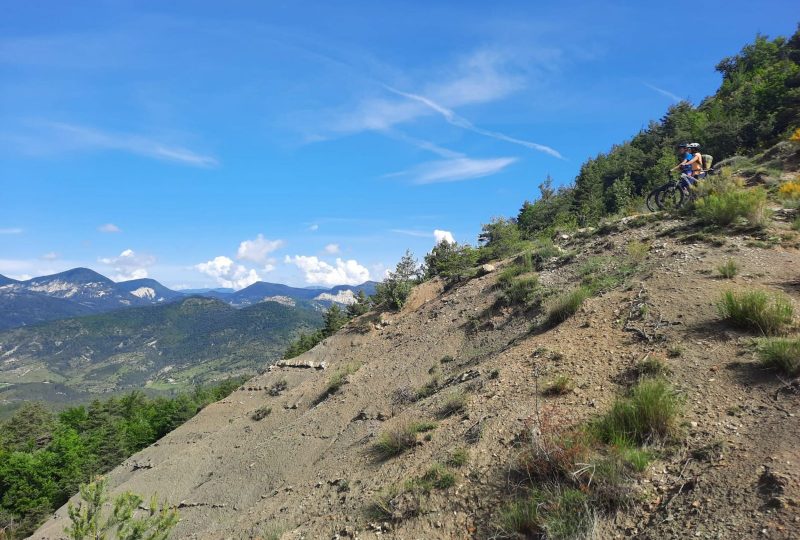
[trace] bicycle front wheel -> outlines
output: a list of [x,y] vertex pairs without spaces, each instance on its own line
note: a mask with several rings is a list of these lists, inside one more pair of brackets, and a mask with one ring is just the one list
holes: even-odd
[[683,205],[685,196],[683,190],[676,186],[670,186],[661,191],[660,195],[657,200],[658,207],[664,210],[672,210],[680,208]]

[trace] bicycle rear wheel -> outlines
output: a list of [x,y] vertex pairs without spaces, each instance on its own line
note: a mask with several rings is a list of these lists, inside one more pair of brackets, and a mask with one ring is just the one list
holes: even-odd
[[658,198],[660,194],[661,188],[656,188],[649,193],[646,199],[646,205],[649,211],[654,212],[659,210],[660,208],[658,204]]
[[684,204],[685,195],[682,189],[677,186],[671,185],[662,190],[657,200],[658,207],[664,210],[672,210],[680,208]]

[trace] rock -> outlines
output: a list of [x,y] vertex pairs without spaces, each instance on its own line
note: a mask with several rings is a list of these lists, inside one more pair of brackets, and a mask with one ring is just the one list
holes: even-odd
[[487,264],[482,265],[479,270],[479,274],[481,275],[485,275],[493,272],[496,270],[496,266],[492,264]]

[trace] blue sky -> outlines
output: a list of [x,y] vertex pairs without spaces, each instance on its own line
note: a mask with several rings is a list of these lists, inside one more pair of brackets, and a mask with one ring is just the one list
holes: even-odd
[[18,278],[87,265],[115,279],[149,276],[171,287],[244,286],[258,279],[300,285],[328,285],[380,279],[408,247],[421,257],[442,236],[473,244],[482,224],[494,216],[514,215],[524,200],[537,198],[539,182],[550,173],[559,185],[571,181],[584,160],[631,136],[682,97],[697,103],[720,84],[713,65],[760,34],[791,35],[798,21],[797,2],[702,2],[688,9],[647,2],[224,2],[106,1],[89,2],[6,2],[0,20],[0,273]]

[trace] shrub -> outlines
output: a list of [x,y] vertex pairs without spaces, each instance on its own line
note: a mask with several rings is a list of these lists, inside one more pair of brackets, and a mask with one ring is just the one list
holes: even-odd
[[377,285],[375,294],[373,300],[376,305],[384,304],[392,309],[400,309],[405,303],[412,289],[420,280],[422,275],[422,271],[413,255],[410,251],[407,251],[398,263],[394,271],[389,273],[385,280]]
[[350,363],[338,369],[329,379],[329,383],[326,390],[326,395],[331,395],[339,391],[342,386],[348,382],[348,377],[358,371],[360,364],[356,363]]
[[524,499],[515,501],[505,506],[501,511],[497,524],[500,534],[504,537],[543,538],[558,540],[585,538],[593,526],[594,518],[588,506],[588,496],[579,490],[571,488],[561,489],[556,488],[549,492],[536,488]]
[[286,379],[280,379],[271,385],[267,390],[267,394],[274,397],[279,396],[283,391],[287,389],[288,383]]
[[569,377],[565,375],[561,375],[548,384],[545,390],[545,394],[550,395],[563,395],[572,391],[574,387],[574,381]]
[[740,188],[718,193],[713,193],[696,201],[695,206],[695,211],[702,222],[720,226],[728,226],[740,219],[744,219],[749,225],[758,226],[763,224],[767,217],[766,198],[766,191],[761,188],[745,189]]
[[438,414],[442,419],[464,411],[466,407],[467,397],[464,392],[456,391],[447,396],[444,402],[439,409]]
[[432,422],[415,422],[403,424],[382,433],[374,445],[373,449],[378,458],[382,460],[386,460],[398,455],[408,450],[417,444],[417,434],[429,431],[436,428],[436,424]]
[[406,489],[410,491],[415,490],[419,490],[424,493],[428,493],[434,489],[447,489],[455,485],[455,475],[444,466],[440,464],[435,464],[421,477],[411,480],[405,484]]
[[800,182],[796,181],[788,181],[780,186],[778,193],[781,198],[792,200],[796,200],[800,199]]
[[513,476],[519,480],[534,484],[572,479],[578,463],[584,462],[589,452],[588,441],[584,432],[571,428],[566,428],[560,423],[561,419],[548,415],[542,415],[540,421],[532,423],[524,434],[522,447],[512,471]]
[[479,262],[486,262],[492,260],[503,259],[520,252],[530,246],[530,242],[523,240],[520,230],[515,222],[509,219],[497,218],[490,223],[482,225],[482,231],[479,236],[479,240],[482,245],[479,249]]
[[667,352],[667,356],[670,358],[675,358],[683,356],[683,348],[678,344],[673,344],[668,347]]
[[566,320],[576,313],[586,298],[590,297],[590,289],[582,286],[561,294],[551,301],[548,306],[546,322],[551,325],[556,325]]
[[433,395],[438,391],[438,378],[433,377],[430,381],[416,391],[416,397],[414,401],[424,399]]
[[647,256],[650,248],[650,245],[646,243],[638,241],[633,241],[628,244],[627,249],[628,256],[631,261],[635,264],[639,264],[643,262]]
[[458,448],[451,453],[446,460],[446,464],[452,467],[461,467],[465,465],[468,461],[469,457],[468,451],[464,448]]
[[797,218],[792,221],[791,225],[792,229],[796,231],[800,231],[800,216],[797,217]]
[[800,337],[793,338],[767,338],[760,340],[757,346],[757,351],[762,363],[766,366],[780,370],[792,377],[800,375]]
[[425,278],[429,279],[433,277],[439,276],[446,279],[454,280],[458,280],[468,275],[470,271],[477,263],[478,255],[478,251],[470,246],[442,240],[424,257],[425,269]]
[[658,358],[648,356],[637,364],[634,369],[639,376],[648,376],[652,377],[669,375],[671,371],[664,361]]
[[538,298],[539,287],[538,276],[534,275],[516,277],[512,280],[509,286],[505,289],[504,298],[506,305],[512,306],[515,305],[528,306],[534,303]]
[[787,326],[791,324],[793,317],[793,307],[789,298],[782,294],[769,295],[765,292],[757,290],[753,290],[740,293],[726,291],[718,305],[718,309],[722,317],[731,324],[738,327],[755,330],[767,335],[781,334]]
[[272,411],[271,407],[264,406],[258,409],[252,413],[251,418],[256,421],[260,421],[270,415]]
[[83,540],[107,538],[110,532],[115,538],[126,539],[141,538],[166,539],[178,521],[178,512],[164,503],[159,505],[155,495],[151,500],[148,508],[137,518],[136,513],[141,510],[142,497],[129,492],[121,493],[114,498],[110,515],[104,512],[104,504],[110,500],[107,491],[107,479],[98,476],[93,482],[80,487],[81,500],[76,507],[69,503],[68,514],[71,524],[63,530],[73,540]]
[[728,259],[725,263],[717,267],[717,269],[720,275],[725,278],[730,279],[734,278],[739,272],[739,266],[737,262],[732,259]]
[[643,444],[654,439],[669,439],[677,433],[677,419],[681,410],[681,403],[679,398],[667,382],[661,379],[645,379],[633,387],[628,397],[617,399],[608,413],[596,422],[595,427],[599,438],[608,443],[627,441]]

